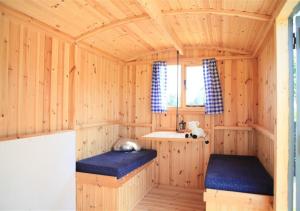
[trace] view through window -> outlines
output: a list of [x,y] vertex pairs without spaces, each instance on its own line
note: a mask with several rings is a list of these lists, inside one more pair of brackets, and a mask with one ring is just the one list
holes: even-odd
[[[168,65],[167,68],[167,89],[168,103],[168,107],[176,107],[177,105],[177,65]],[[180,106],[181,87],[181,66],[179,66],[178,77],[178,96],[179,102],[178,106]]]
[[186,83],[185,81],[186,87],[186,106],[203,106],[205,102],[205,93],[204,84],[203,71],[202,66],[188,66],[186,69]]
[[204,84],[203,71],[202,66],[198,65],[199,66],[187,66],[183,68],[179,65],[178,68],[178,84],[177,81],[177,65],[167,65],[167,87],[168,107],[177,107],[177,85],[178,87],[178,101],[179,99],[178,106],[181,107],[195,107],[204,106],[205,100],[205,91]]

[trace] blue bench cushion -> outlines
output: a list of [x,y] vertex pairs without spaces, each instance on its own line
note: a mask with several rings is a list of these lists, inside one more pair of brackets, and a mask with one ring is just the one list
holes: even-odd
[[273,195],[273,179],[268,173],[256,157],[252,156],[245,156],[223,155],[212,154],[210,157],[207,170],[205,181],[205,188],[222,190],[249,193],[268,195]]
[[157,156],[157,152],[154,150],[140,150],[142,151],[122,152],[112,151],[81,160],[76,162],[76,171],[81,172],[97,174],[103,175],[114,176],[118,178],[118,179],[126,175],[135,169],[145,164],[153,159]]

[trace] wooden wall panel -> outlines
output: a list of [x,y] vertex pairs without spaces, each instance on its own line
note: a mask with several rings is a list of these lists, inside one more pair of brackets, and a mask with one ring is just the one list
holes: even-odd
[[0,112],[0,137],[17,136],[28,134],[45,133],[68,129],[76,129],[78,142],[77,147],[77,159],[82,158],[109,150],[119,135],[119,122],[120,76],[124,64],[96,50],[84,45],[78,45],[59,33],[44,25],[29,22],[27,17],[0,6],[1,15],[0,20],[0,78],[0,95],[1,99]]
[[210,150],[209,145],[205,145],[204,142],[199,141],[191,142],[176,142],[154,141],[151,142],[151,147],[145,146],[147,148],[151,148],[157,150],[158,156],[155,162],[155,175],[154,180],[156,184],[164,185],[168,185],[189,188],[204,188],[204,178],[205,174]]
[[[256,141],[252,130],[214,130],[214,126],[235,126],[242,127],[251,125],[254,119],[253,108],[253,96],[254,76],[256,72],[257,64],[256,59],[237,59],[235,60],[218,60],[218,67],[224,99],[224,114],[220,115],[205,115],[203,108],[189,109],[180,109],[179,114],[183,116],[186,121],[198,120],[203,128],[210,134],[210,144],[206,145],[203,143],[168,143],[153,141],[141,141],[142,145],[147,148],[152,148],[158,150],[158,159],[156,160],[155,177],[155,182],[159,184],[195,188],[203,188],[205,172],[210,153],[245,155],[256,155],[257,148]],[[125,67],[121,79],[120,118],[123,125],[120,126],[120,136],[137,138],[154,130],[175,130],[176,126],[176,109],[170,109],[167,113],[159,114],[151,114],[151,84],[152,62],[155,60],[165,60],[169,63],[174,64],[175,53],[170,51],[150,55],[134,63],[128,63]],[[184,55],[185,58],[195,58],[203,56],[215,56],[228,55],[228,53],[216,51],[187,50]],[[201,60],[192,63],[182,59],[182,65],[188,65],[201,64]]]
[[82,184],[77,184],[77,210],[80,211],[94,210],[97,211],[119,211],[132,210],[137,203],[147,194],[154,185],[154,179],[153,181],[154,171],[154,163],[150,164],[150,165],[134,176],[120,187],[116,188],[106,187],[98,185]]
[[31,25],[21,20],[3,12],[0,18],[0,44],[0,75],[1,110],[0,123],[0,137],[19,136],[26,134],[30,134],[57,131],[69,128],[69,117],[68,113],[70,105],[69,102],[69,72],[73,65],[72,61],[69,56],[71,49],[71,43]]
[[[260,50],[258,57],[258,66],[257,73],[255,81],[256,81],[257,85],[254,90],[257,94],[254,99],[257,106],[254,107],[257,114],[255,121],[255,123],[265,130],[271,134],[274,134],[274,130],[276,123],[276,80],[275,51],[274,28],[272,27]],[[257,155],[260,160],[271,175],[273,176],[274,168],[274,139],[272,140],[262,133],[256,130],[255,135],[257,142]]]
[[117,123],[119,119],[119,97],[120,77],[122,69],[122,64],[104,57],[93,52],[86,48],[80,47],[75,47],[75,53],[76,57],[75,61],[76,65],[75,84],[76,87],[74,95],[75,101],[75,127],[77,130],[77,159],[79,159],[101,153],[110,150],[113,144],[119,136],[118,126]]
[[[147,56],[135,63],[128,63],[122,73],[122,83],[121,90],[122,94],[120,105],[120,120],[128,125],[121,128],[121,136],[137,137],[151,131],[149,125],[152,125],[152,130],[175,130],[176,126],[176,113],[174,109],[169,109],[168,113],[151,115],[151,66],[153,61],[158,60],[165,60],[169,63],[174,64],[174,60],[176,53],[172,51],[167,51]],[[183,116],[186,121],[198,120],[203,128],[210,132],[215,125],[236,126],[246,126],[252,124],[254,119],[253,108],[254,103],[253,98],[254,74],[256,73],[257,63],[255,59],[238,59],[234,60],[218,60],[218,67],[222,88],[224,99],[224,115],[205,115],[203,109],[196,109],[192,111],[187,109],[180,109],[179,114]],[[184,58],[194,58],[206,56],[220,56],[231,55],[225,52],[210,50],[204,51],[192,49],[184,52]],[[223,131],[219,131],[215,135],[226,142],[233,142],[229,139],[240,140],[243,135],[248,140],[252,140],[252,133],[244,132],[242,135],[232,130],[230,136]],[[246,146],[252,149],[241,149],[239,154],[254,154],[254,145],[245,141],[240,147]],[[184,59],[180,59],[182,65],[188,65],[201,64],[201,60],[195,63],[188,62]],[[143,132],[139,132],[141,127],[137,128],[141,124],[147,124],[147,128]],[[230,145],[225,144],[230,155],[235,152],[235,149],[230,149]],[[224,146],[219,146],[219,148],[224,148]]]
[[274,129],[276,118],[276,82],[275,51],[274,32],[274,28],[272,28],[269,33],[262,47],[258,57],[257,88],[257,118],[256,123],[262,126],[267,129],[274,134]]

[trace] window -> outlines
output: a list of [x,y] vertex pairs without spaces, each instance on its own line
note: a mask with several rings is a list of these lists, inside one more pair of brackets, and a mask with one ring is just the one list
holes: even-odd
[[[167,87],[168,107],[176,107],[177,105],[177,65],[168,65],[167,68]],[[179,101],[178,105],[180,106],[181,92],[181,66],[179,66],[178,77],[178,97]]]
[[168,107],[177,107],[177,90],[178,92],[178,97],[179,101],[178,103],[179,107],[197,107],[204,106],[205,100],[205,95],[204,82],[202,66],[184,66],[183,68],[179,65],[178,76],[178,91],[177,88],[177,65],[167,65],[167,93]]
[[187,67],[186,68],[186,79],[185,83],[186,89],[186,106],[203,106],[205,102],[205,93],[204,82],[202,66],[189,66]]

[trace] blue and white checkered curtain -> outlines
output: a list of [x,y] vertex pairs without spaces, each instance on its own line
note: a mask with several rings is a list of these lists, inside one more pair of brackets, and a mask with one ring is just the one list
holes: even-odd
[[152,103],[152,112],[155,113],[162,113],[167,111],[167,63],[164,61],[158,61],[153,63],[152,70],[152,91],[151,96],[152,100],[151,105]]
[[212,59],[207,59],[203,60],[203,71],[204,75],[205,95],[206,93],[205,100],[205,113],[208,114],[219,114],[223,113],[224,109],[223,106],[222,91],[219,77],[217,68],[216,61],[213,57]]

